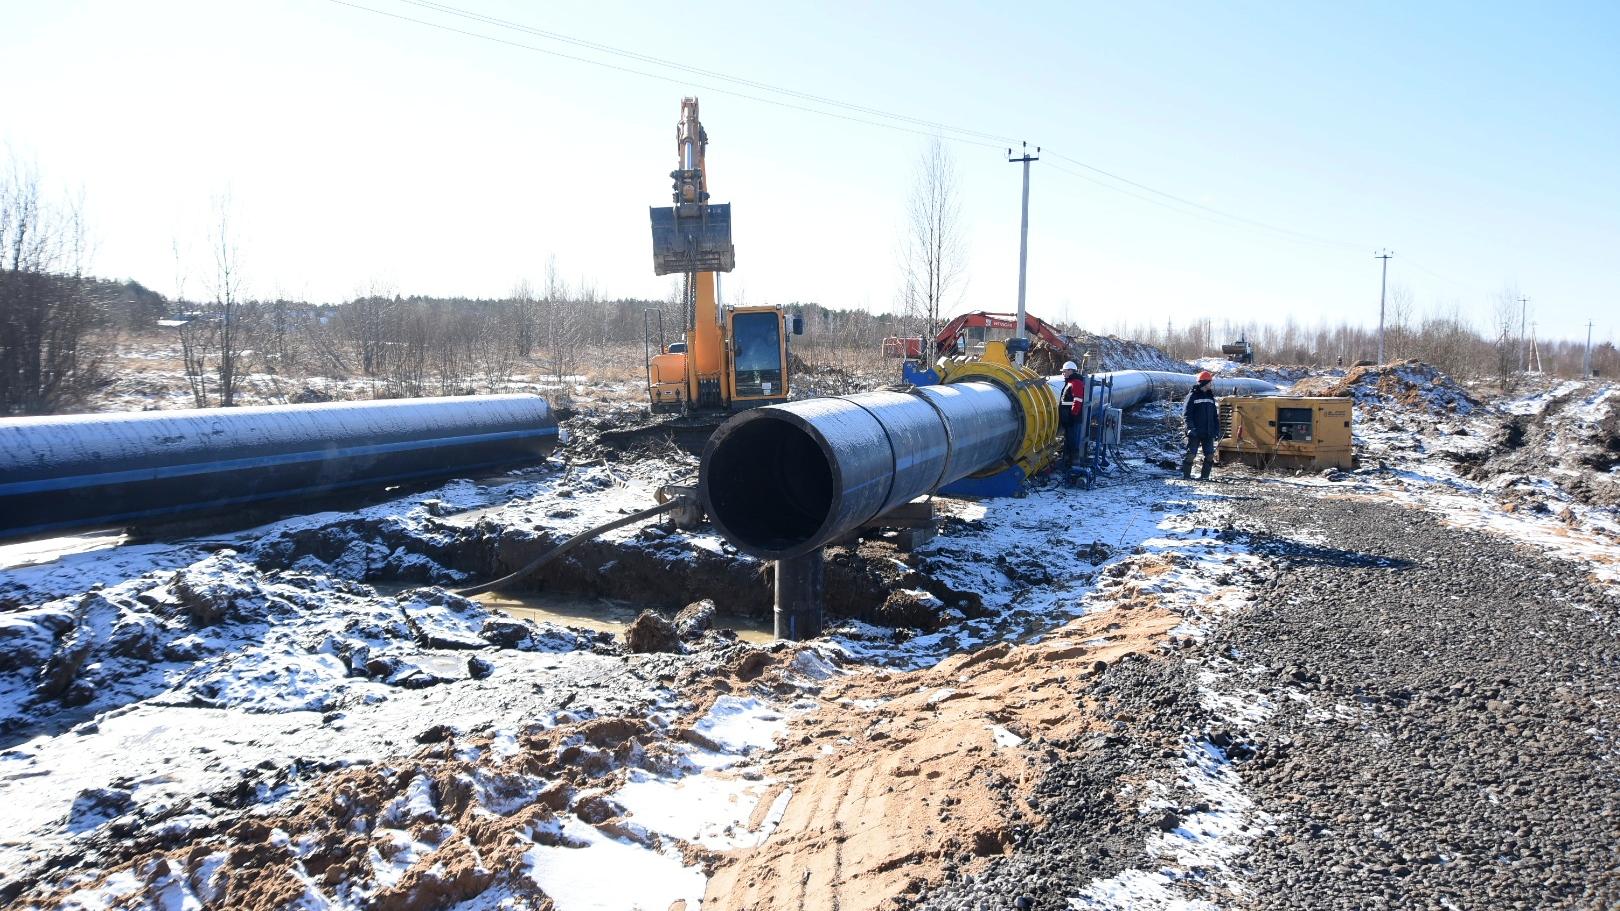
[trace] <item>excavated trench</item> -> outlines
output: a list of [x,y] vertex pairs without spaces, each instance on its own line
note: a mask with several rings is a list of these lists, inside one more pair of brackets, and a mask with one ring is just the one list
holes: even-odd
[[[648,523],[620,541],[593,540],[501,593],[519,602],[535,598],[592,599],[633,604],[671,614],[696,600],[711,599],[720,613],[764,628],[770,621],[773,597],[772,565],[712,544],[712,538],[696,540],[659,523]],[[452,515],[412,528],[384,519],[358,519],[293,531],[259,545],[253,557],[263,571],[293,569],[310,556],[354,580],[387,587],[430,584],[451,588],[508,574],[562,543],[569,535],[537,529],[513,528],[486,517],[471,525],[455,523]],[[847,618],[892,627],[932,630],[944,623],[984,613],[978,593],[956,591],[929,576],[922,561],[884,540],[863,540],[852,546],[827,548],[825,588],[828,618]],[[447,570],[467,574],[463,580],[452,576]],[[960,614],[941,615],[948,608]]]
[[1584,428],[1563,414],[1573,401],[1567,396],[1537,414],[1504,416],[1491,433],[1491,447],[1477,452],[1447,454],[1465,476],[1482,483],[1503,476],[1547,479],[1574,501],[1592,507],[1613,507],[1620,504],[1620,481],[1613,473],[1620,464],[1620,407],[1611,407],[1595,424]]

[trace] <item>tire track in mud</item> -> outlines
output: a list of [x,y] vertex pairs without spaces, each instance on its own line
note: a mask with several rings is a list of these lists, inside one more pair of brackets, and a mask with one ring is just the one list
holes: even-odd
[[[1121,679],[1157,651],[1182,615],[1145,605],[1088,614],[1031,646],[1000,645],[948,659],[928,670],[905,672],[866,671],[832,681],[822,690],[820,710],[796,720],[790,732],[799,739],[774,755],[765,770],[794,789],[784,817],[765,845],[718,854],[713,860],[704,908],[761,910],[834,907],[848,911],[893,907],[922,900],[931,890],[1016,851],[1046,819],[1040,791],[1048,766],[1062,755],[1092,753],[1115,729],[1091,692],[1100,682]],[[1109,812],[1134,814],[1127,797],[1114,795]]]

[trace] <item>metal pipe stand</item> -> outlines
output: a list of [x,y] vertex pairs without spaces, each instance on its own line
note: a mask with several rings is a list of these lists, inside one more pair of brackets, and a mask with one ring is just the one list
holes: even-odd
[[820,635],[822,627],[825,597],[824,548],[818,547],[805,554],[774,561],[775,590],[774,611],[774,634],[779,640],[800,641]]

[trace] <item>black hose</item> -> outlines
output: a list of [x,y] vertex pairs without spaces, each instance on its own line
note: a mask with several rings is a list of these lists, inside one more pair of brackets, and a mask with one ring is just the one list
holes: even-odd
[[455,594],[464,597],[471,597],[491,591],[529,576],[579,545],[604,533],[671,510],[685,504],[685,498],[675,497],[668,501],[619,518],[579,533],[517,570],[495,580],[466,588],[455,590]]

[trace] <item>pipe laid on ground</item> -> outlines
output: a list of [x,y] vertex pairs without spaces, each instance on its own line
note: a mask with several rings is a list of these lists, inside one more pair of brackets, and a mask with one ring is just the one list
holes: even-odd
[[[1112,383],[1109,405],[1125,410],[1150,402],[1185,396],[1195,383],[1196,375],[1162,371],[1127,370],[1093,374],[1097,380]],[[1273,383],[1257,379],[1216,377],[1211,385],[1216,396],[1243,395],[1271,395],[1279,391]],[[1056,392],[1061,392],[1062,377],[1053,377],[1048,380]]]
[[1007,395],[995,384],[973,382],[920,387],[911,393],[873,392],[833,398],[821,398],[751,409],[731,418],[709,439],[699,471],[705,510],[720,531],[742,551],[773,560],[805,554],[903,503],[1008,457],[1020,439],[1022,424]]
[[544,398],[525,395],[498,395],[0,419],[0,537],[29,535],[72,528],[105,527],[254,502],[311,496],[360,485],[449,476],[544,459],[559,442],[559,428]]
[[[818,398],[752,409],[730,418],[708,441],[700,468],[700,489],[706,511],[717,528],[738,550],[766,559],[793,559],[845,536],[887,511],[951,482],[1010,461],[1022,441],[1027,417],[1005,387],[991,382],[962,382],[920,387],[907,392],[873,392],[833,398]],[[1156,399],[1185,394],[1194,383],[1193,375],[1154,371],[1123,371],[1093,376],[1114,382],[1114,407],[1129,408]],[[1273,385],[1256,379],[1217,380],[1217,394],[1264,394],[1277,391]],[[1053,377],[1054,390],[1063,380]]]

